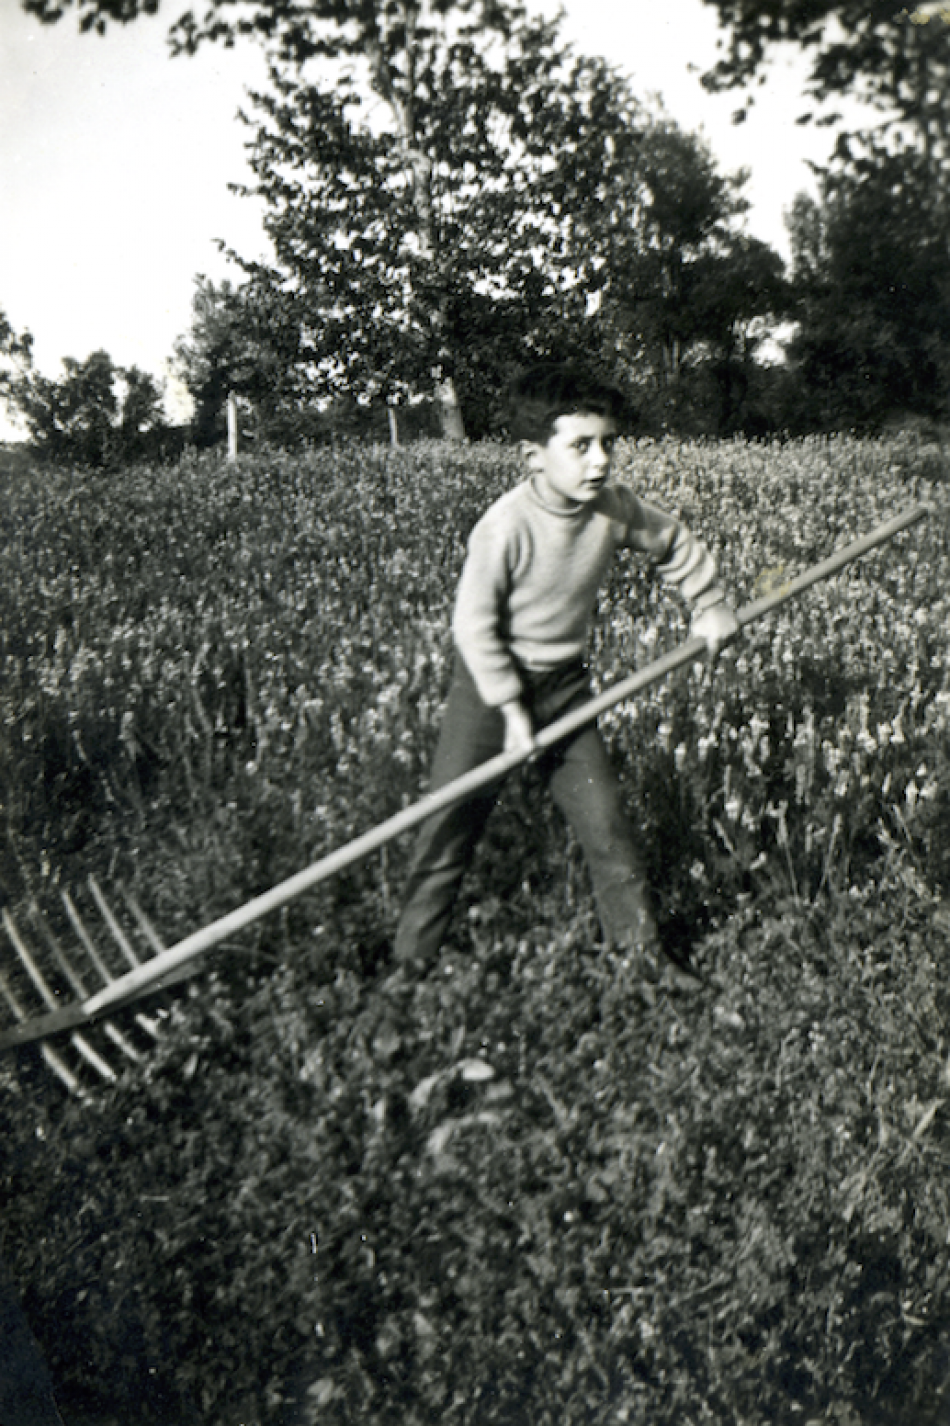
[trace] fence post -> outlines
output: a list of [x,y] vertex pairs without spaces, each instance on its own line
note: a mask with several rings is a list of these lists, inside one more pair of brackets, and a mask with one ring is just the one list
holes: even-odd
[[236,396],[233,391],[228,393],[227,404],[228,461],[236,460],[238,453],[238,429]]

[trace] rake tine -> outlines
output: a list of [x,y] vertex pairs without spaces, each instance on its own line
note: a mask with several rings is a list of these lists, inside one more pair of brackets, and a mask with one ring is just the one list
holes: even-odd
[[[103,961],[85,927],[74,903],[67,892],[62,891],[61,896],[67,913],[74,928],[96,969],[108,988],[115,980]],[[138,1012],[134,1017],[136,1022],[153,1040],[158,1041],[162,1035],[154,1019]]]
[[[35,987],[48,1008],[53,1011],[59,1008],[59,1001],[30,953],[8,911],[4,909],[2,916],[4,926],[17,952]],[[81,1056],[104,1078],[111,1082],[115,1082],[117,1076],[107,1063],[81,1034],[73,1032],[70,1036],[70,1042]]]
[[[60,1055],[44,1041],[39,1046],[43,1059],[52,1072],[61,1080],[70,1091],[80,1097],[85,1097],[85,1091],[79,1080],[67,1066]],[[23,1023],[29,1018],[17,999],[5,978],[0,973],[0,990],[18,1022]]]
[[77,909],[67,891],[61,891],[61,897],[68,916],[90,959],[98,972],[100,977],[107,986],[112,984],[115,978],[110,972],[99,954],[80,917]]
[[30,907],[31,918],[46,942],[59,968],[78,997],[83,1000],[87,993],[86,987],[79,971],[68,961],[57,936],[34,902]]
[[81,1098],[86,1098],[86,1092],[78,1078],[67,1066],[60,1055],[46,1043],[42,1041],[40,1048],[43,1059],[52,1072],[63,1082],[70,1091]]
[[9,912],[4,908],[2,915],[3,926],[34,986],[49,1009],[57,1009],[59,1005],[58,997],[49,986],[21,936]]
[[[123,883],[119,883],[119,889],[127,906],[155,955],[162,955],[166,948],[152,923],[133,894]],[[136,1022],[156,1041],[161,1038],[161,1031],[156,1021],[140,1012],[135,1015]]]
[[70,1041],[79,1054],[108,1082],[115,1083],[118,1077],[108,1064],[89,1043],[84,1036],[74,1032],[70,1037]]
[[161,1030],[156,1020],[140,1012],[135,1014],[134,1018],[136,1023],[156,1042],[161,1039]]
[[[79,998],[84,999],[87,993],[85,985],[80,973],[68,960],[53,929],[42,915],[38,907],[35,903],[30,907],[31,917],[43,936],[60,969]],[[141,1062],[142,1057],[124,1034],[112,1022],[106,1021],[102,1023],[104,1032],[129,1059],[137,1063]]]
[[86,1098],[86,1093],[77,1076],[72,1073],[62,1059],[60,1055],[47,1044],[43,1042],[40,1047],[41,1053],[45,1062],[51,1070],[66,1086],[73,1093],[82,1098]]
[[103,1031],[128,1059],[135,1063],[141,1063],[143,1058],[124,1034],[111,1021],[104,1021],[102,1025]]
[[156,955],[163,954],[166,948],[153,925],[130,890],[123,883],[119,883],[119,888],[128,907],[151,948]]
[[20,1021],[25,1018],[25,1014],[21,1010],[17,1000],[12,990],[9,986],[4,976],[0,973],[0,992],[8,1004],[15,1018]]
[[131,969],[136,969],[141,963],[119,923],[115,917],[94,877],[90,875],[88,879],[88,886],[101,914]]

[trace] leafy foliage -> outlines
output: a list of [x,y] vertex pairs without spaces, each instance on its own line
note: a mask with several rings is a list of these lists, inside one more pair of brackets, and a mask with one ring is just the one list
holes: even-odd
[[31,368],[33,338],[29,332],[17,333],[10,322],[4,311],[0,308],[0,399],[10,411],[13,406],[12,393],[18,383]]
[[[712,90],[764,83],[768,61],[778,44],[797,43],[812,61],[806,96],[822,105],[848,94],[880,112],[880,122],[858,133],[845,131],[841,114],[827,111],[816,122],[841,128],[830,167],[819,171],[820,201],[799,196],[790,218],[795,270],[790,283],[798,332],[788,348],[796,373],[786,388],[786,423],[795,429],[851,426],[872,430],[897,412],[927,418],[944,417],[948,346],[947,295],[950,290],[950,249],[946,241],[950,126],[945,95],[950,77],[950,28],[945,7],[814,3],[810,0],[779,6],[754,0],[712,1],[729,36],[728,53],[703,80]],[[745,118],[752,96],[736,119]]]
[[950,250],[943,207],[932,202],[927,165],[913,154],[877,151],[823,174],[819,202],[799,196],[790,219],[798,328],[788,350],[802,378],[808,419],[818,425],[872,427],[896,410],[946,420],[950,365]]
[[[2,1241],[64,1402],[164,1422],[477,1423],[835,1423],[934,1426],[946,1416],[948,1298],[946,892],[950,885],[946,499],[939,461],[912,441],[806,440],[778,444],[635,442],[620,447],[618,473],[708,537],[741,603],[919,497],[935,502],[929,523],[751,630],[732,655],[660,686],[602,721],[651,854],[665,916],[690,924],[711,989],[688,1003],[648,995],[633,967],[598,946],[587,882],[569,839],[528,778],[507,788],[436,973],[416,987],[389,984],[384,950],[409,849],[400,844],[224,951],[177,1004],[159,1051],[88,1105],[62,1101],[26,1055],[0,1078]],[[377,821],[420,792],[447,677],[446,619],[468,528],[517,471],[506,448],[425,444],[408,453],[365,448],[127,469],[120,478],[44,470],[10,475],[5,492],[0,760],[5,780],[4,894],[15,903],[90,870],[127,879],[168,938],[203,923]],[[590,660],[607,683],[683,637],[683,613],[634,565],[606,589]]]
[[[480,434],[486,430],[492,390],[516,362],[551,346],[597,341],[585,316],[592,300],[617,273],[610,267],[610,251],[619,244],[644,243],[636,214],[644,199],[643,155],[661,140],[625,85],[600,61],[573,58],[556,43],[553,26],[511,13],[503,30],[417,28],[413,34],[411,82],[389,70],[371,86],[387,97],[393,123],[365,118],[367,86],[358,70],[316,84],[305,72],[274,72],[274,93],[255,96],[260,119],[252,161],[269,214],[266,225],[278,259],[272,276],[276,304],[291,302],[305,333],[300,374],[308,387],[401,401],[426,388],[433,367],[448,364]],[[687,201],[703,204],[694,189]],[[669,185],[665,202],[676,207]]]
[[[637,100],[627,81],[603,60],[574,55],[559,38],[557,23],[533,17],[515,0],[418,0],[353,7],[338,0],[282,0],[238,5],[218,0],[202,15],[181,15],[170,31],[178,51],[248,35],[261,43],[271,63],[269,90],[253,98],[251,162],[276,258],[272,264],[240,261],[249,281],[237,292],[198,287],[194,331],[182,350],[202,422],[211,425],[222,385],[247,393],[266,417],[304,411],[318,398],[407,405],[425,393],[437,392],[445,435],[488,434],[499,391],[514,367],[541,356],[585,353],[613,378],[639,385],[655,426],[669,426],[691,404],[704,407],[693,428],[726,431],[742,426],[756,343],[785,300],[778,255],[738,233],[742,179],[721,176],[704,144]],[[136,17],[139,5],[95,0],[79,7],[89,25]],[[52,21],[69,7],[40,0],[29,8]]]
[[227,279],[218,285],[200,275],[195,282],[191,333],[177,341],[175,351],[178,371],[195,403],[192,428],[196,444],[203,447],[215,443],[225,432],[224,404],[230,392],[244,399],[261,425],[282,408],[291,397],[293,365],[300,349],[300,324],[269,304],[253,282],[237,289]]
[[[550,25],[525,24],[504,42],[434,40],[415,67],[414,148],[409,155],[398,131],[363,117],[366,91],[358,75],[336,76],[333,91],[296,73],[274,73],[274,93],[254,96],[260,114],[253,163],[277,260],[271,269],[248,263],[247,300],[279,329],[301,331],[288,394],[302,407],[318,395],[404,403],[426,387],[434,364],[449,362],[469,430],[486,434],[505,378],[517,364],[537,356],[584,351],[617,381],[664,394],[660,402],[675,406],[683,374],[707,365],[726,380],[707,423],[729,427],[741,419],[731,388],[750,366],[767,317],[785,306],[780,259],[764,245],[736,235],[733,225],[746,206],[740,194],[743,177],[723,178],[701,141],[644,109],[603,62],[573,58],[557,46]],[[429,217],[424,231],[405,165],[421,163],[424,154]],[[268,341],[245,331],[243,343],[252,352],[259,341],[267,368]],[[200,354],[208,336],[197,331],[199,316],[191,349]]]
[[755,350],[790,302],[780,257],[765,244],[736,232],[735,223],[749,207],[741,192],[748,175],[721,175],[706,144],[660,117],[648,126],[623,196],[614,196],[610,220],[584,236],[592,271],[590,286],[598,306],[588,339],[616,378],[637,381],[642,421],[647,429],[726,432],[740,427],[749,417],[743,400],[754,366]]
[[14,364],[29,361],[32,347],[32,337],[28,332],[16,333],[5,313],[0,308],[0,354],[6,362]]
[[[712,90],[747,85],[762,72],[773,46],[786,41],[798,44],[813,59],[808,93],[819,102],[847,95],[871,104],[883,112],[885,130],[895,125],[915,138],[918,150],[930,163],[946,163],[948,132],[945,96],[950,62],[950,30],[943,11],[929,5],[901,9],[884,2],[865,4],[850,0],[843,4],[820,0],[798,0],[778,6],[758,0],[706,0],[719,12],[720,24],[730,31],[729,52],[703,80]],[[820,122],[840,122],[840,115],[828,114]]]
[[135,366],[119,369],[105,351],[94,352],[83,362],[68,357],[63,360],[64,375],[58,381],[33,369],[27,348],[26,358],[5,384],[4,399],[24,419],[35,451],[44,459],[97,467],[141,456],[152,433],[160,433],[166,426],[160,390],[152,377]]

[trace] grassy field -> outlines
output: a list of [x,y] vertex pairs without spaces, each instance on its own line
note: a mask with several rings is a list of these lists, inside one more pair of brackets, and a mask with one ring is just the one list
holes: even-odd
[[[686,1001],[645,996],[625,963],[601,950],[585,871],[570,838],[527,774],[513,779],[482,848],[442,962],[396,1025],[379,990],[410,845],[401,842],[227,946],[173,1006],[160,1049],[85,1106],[65,1097],[29,1052],[0,1066],[0,1180],[6,1202],[0,1241],[69,1410],[178,1423],[421,1423],[936,1426],[950,1409],[950,1043],[946,973],[950,950],[950,555],[943,465],[914,439],[629,443],[619,449],[618,477],[688,520],[715,550],[737,603],[744,603],[921,498],[933,502],[932,518],[757,625],[713,668],[694,666],[601,720],[643,834],[663,918],[690,931],[710,991]],[[11,469],[4,474],[0,571],[0,895],[14,910],[94,874],[130,885],[168,942],[263,890],[416,798],[423,787],[449,673],[448,617],[467,532],[485,505],[517,477],[509,449],[427,445],[210,460],[104,474]],[[643,566],[621,563],[601,602],[590,662],[602,687],[679,642],[686,621]]]

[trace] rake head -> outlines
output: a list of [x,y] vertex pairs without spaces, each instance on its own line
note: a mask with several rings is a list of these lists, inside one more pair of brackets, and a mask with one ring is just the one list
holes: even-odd
[[36,1041],[46,1065],[71,1092],[82,1095],[90,1078],[97,1083],[115,1081],[123,1065],[139,1063],[160,1037],[168,1011],[162,1004],[122,1016],[122,1025],[87,1007],[88,999],[163,953],[166,949],[133,895],[120,885],[120,905],[110,905],[95,878],[89,877],[81,897],[60,891],[60,905],[47,913],[33,902],[16,920],[6,907],[0,914],[0,1052]]

